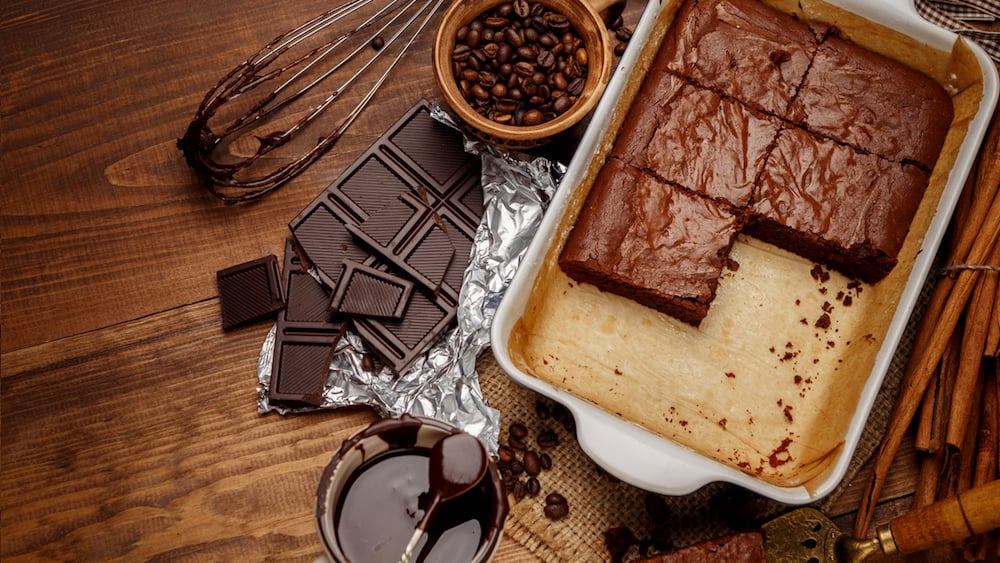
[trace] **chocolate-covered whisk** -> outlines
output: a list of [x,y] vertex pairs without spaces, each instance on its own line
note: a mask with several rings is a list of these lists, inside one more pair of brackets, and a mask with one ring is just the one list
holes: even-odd
[[[445,0],[391,0],[383,6],[372,5],[375,0],[350,0],[345,3],[279,36],[231,71],[206,95],[178,145],[187,160],[209,192],[228,204],[256,200],[284,185],[331,148],[364,109]],[[304,129],[318,125],[319,118],[358,81],[370,74],[375,77],[368,89],[340,121],[319,135],[316,143],[294,152],[290,144]],[[321,85],[330,92],[323,98],[299,111],[294,107],[307,93]],[[282,148],[294,153],[288,160],[267,158]],[[245,149],[241,139],[252,135],[256,139]],[[352,26],[345,24],[352,18],[361,22]],[[339,30],[341,24],[350,29]],[[273,160],[281,163],[268,166]]]

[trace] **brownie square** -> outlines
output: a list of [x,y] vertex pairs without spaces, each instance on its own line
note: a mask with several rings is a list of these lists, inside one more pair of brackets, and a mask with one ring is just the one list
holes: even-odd
[[779,130],[779,122],[772,117],[756,114],[741,104],[721,97],[714,92],[682,81],[653,76],[654,83],[672,88],[669,92],[658,85],[662,98],[654,106],[634,108],[626,125],[642,122],[633,129],[626,129],[612,150],[612,154],[639,168],[644,169],[662,180],[728,203],[735,206],[744,206],[749,202],[755,180],[762,168],[769,149]]
[[697,326],[707,314],[711,302],[714,298],[726,257],[741,227],[741,219],[722,204],[663,182],[612,157],[602,168],[562,252],[559,263],[564,272],[577,281],[590,283],[603,290],[623,296]]
[[776,11],[755,0],[691,0],[681,8],[654,66],[686,76],[699,85],[713,89],[762,111],[781,117],[786,116],[789,105],[802,83],[817,43],[816,34],[808,25],[787,14]]
[[913,162],[929,170],[935,165],[953,116],[953,106],[950,98],[943,88],[927,76],[898,62],[863,48],[833,35],[820,46],[800,92],[790,108],[790,118],[811,131],[888,159],[901,162]]
[[751,210],[752,214],[748,234],[854,277],[873,282],[885,276],[896,263],[897,257],[928,181],[928,174],[912,164],[893,162],[811,134],[799,128],[790,128],[783,131],[767,162]]

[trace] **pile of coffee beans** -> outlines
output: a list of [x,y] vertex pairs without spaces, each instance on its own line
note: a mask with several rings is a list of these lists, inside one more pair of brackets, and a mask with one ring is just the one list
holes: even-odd
[[587,76],[589,53],[582,39],[566,17],[542,4],[525,0],[511,0],[483,13],[456,32],[454,49],[451,55],[453,75],[464,98],[478,113],[499,124],[518,126],[538,125],[554,119],[570,109],[583,91]]
[[[507,441],[499,446],[497,464],[507,491],[517,503],[527,497],[536,497],[542,492],[542,485],[539,478],[542,473],[552,468],[552,458],[549,452],[560,444],[559,434],[551,428],[543,428],[533,433],[523,422],[514,422],[508,426]],[[558,422],[566,432],[572,433],[575,429],[573,418],[567,409],[561,405],[540,399],[536,404],[537,419],[544,425],[549,421]],[[543,512],[548,519],[555,520],[563,518],[569,514],[569,504],[564,496],[556,492],[550,492],[544,497]]]

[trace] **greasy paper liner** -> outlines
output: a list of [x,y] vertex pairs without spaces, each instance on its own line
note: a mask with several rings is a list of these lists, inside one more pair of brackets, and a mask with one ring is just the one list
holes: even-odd
[[[626,299],[568,280],[555,261],[680,2],[648,5],[632,38],[643,45],[626,53],[539,232],[495,317],[492,341],[497,362],[517,382],[569,406],[576,416],[581,447],[606,470],[629,483],[663,494],[686,494],[712,481],[730,481],[790,505],[811,502],[831,492],[843,476],[967,176],[996,101],[996,73],[983,51],[920,19],[903,0],[872,6],[849,0],[833,3],[773,0],[766,3],[804,19],[831,23],[856,43],[917,68],[943,84],[952,96],[956,112],[940,157],[893,271],[880,283],[859,285],[832,271],[829,279],[813,277],[814,263],[742,235],[730,255],[741,267],[724,275],[709,314],[697,329]],[[813,321],[825,311],[831,315],[829,328],[817,328]]]

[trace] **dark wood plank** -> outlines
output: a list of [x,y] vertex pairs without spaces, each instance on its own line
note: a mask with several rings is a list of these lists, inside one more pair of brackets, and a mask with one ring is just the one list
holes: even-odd
[[[277,35],[332,7],[329,3],[301,0],[275,5],[244,0],[224,3],[119,0],[115,2],[16,2],[5,5],[1,22],[6,47],[2,51],[4,119],[0,121],[0,171],[0,233],[4,242],[2,298],[4,305],[2,351],[9,351],[111,325],[215,296],[214,271],[282,249],[288,222],[332,179],[407,109],[422,98],[434,99],[437,94],[429,68],[431,32],[425,34],[406,57],[421,64],[404,64],[332,152],[283,189],[255,205],[226,208],[200,188],[175,146],[205,93],[234,66]],[[352,105],[330,110],[345,113]]]
[[[228,334],[219,331],[214,299],[123,325],[3,354],[2,469],[2,544],[0,556],[3,560],[36,559],[85,560],[172,558],[196,554],[209,560],[255,560],[270,557],[311,561],[321,552],[312,517],[315,488],[323,467],[342,440],[376,418],[371,411],[362,408],[288,416],[256,414],[256,356],[267,329],[265,322]],[[504,545],[502,560],[531,561],[524,547]]]

